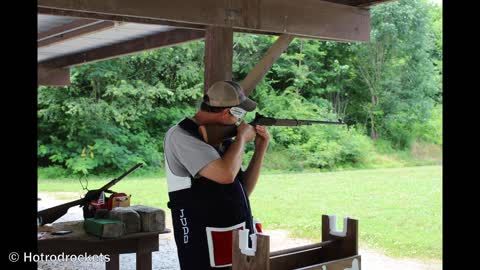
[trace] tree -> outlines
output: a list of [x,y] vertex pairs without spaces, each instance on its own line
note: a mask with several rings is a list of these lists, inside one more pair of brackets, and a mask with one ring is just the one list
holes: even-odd
[[[412,124],[416,121],[426,121],[429,112],[433,107],[433,100],[440,90],[439,85],[435,83],[435,70],[429,54],[433,46],[429,25],[430,19],[429,6],[425,1],[413,0],[402,0],[378,6],[372,9],[371,21],[372,27],[370,43],[355,46],[356,54],[354,62],[357,70],[364,93],[368,93],[368,100],[363,100],[361,108],[366,114],[371,138],[375,140],[379,137],[380,133],[392,139],[401,147],[408,146]],[[398,131],[402,133],[399,137]]]
[[[203,69],[201,64],[192,65],[190,61],[202,61],[203,43],[193,42],[188,44],[110,60],[77,67],[72,70],[72,84],[67,87],[38,87],[38,122],[39,134],[38,141],[40,166],[58,165],[68,168],[71,172],[85,174],[122,170],[134,163],[142,162],[153,167],[160,167],[162,163],[163,137],[167,128],[184,116],[192,113],[196,102],[202,96]],[[92,155],[82,154],[86,148]]]

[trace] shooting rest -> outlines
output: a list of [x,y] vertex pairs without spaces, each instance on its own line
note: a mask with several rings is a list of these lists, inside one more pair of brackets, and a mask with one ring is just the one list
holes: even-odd
[[269,236],[264,234],[257,234],[256,245],[255,251],[248,247],[241,247],[240,244],[242,235],[239,231],[233,231],[233,239],[232,270],[290,270],[294,269],[301,270],[361,270],[361,257],[358,253],[358,221],[354,219],[345,218],[343,231],[340,232],[336,230],[336,217],[332,216],[322,215],[322,242],[313,244],[274,252],[270,252],[270,247]]
[[37,240],[38,246],[38,252],[47,255],[58,255],[63,253],[66,255],[84,255],[85,251],[89,255],[100,255],[101,252],[104,255],[110,255],[110,261],[106,263],[106,270],[119,270],[119,254],[130,253],[136,253],[136,269],[143,270],[152,270],[152,256],[151,252],[159,250],[159,234],[171,233],[170,228],[163,231],[147,232],[143,232],[128,234],[118,238],[112,239],[101,239],[95,236],[86,233],[83,228],[83,220],[80,221],[74,221],[57,223],[53,223],[54,231],[61,230],[70,230],[74,232],[66,235],[54,235],[48,234],[45,238]]

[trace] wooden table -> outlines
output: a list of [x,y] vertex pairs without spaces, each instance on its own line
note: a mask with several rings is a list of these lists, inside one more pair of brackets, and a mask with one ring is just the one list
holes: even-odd
[[101,239],[95,236],[86,233],[83,228],[83,220],[81,221],[74,221],[58,223],[53,224],[53,230],[70,230],[74,232],[66,235],[51,235],[49,232],[46,237],[38,240],[38,252],[47,255],[58,255],[63,253],[66,255],[85,255],[86,252],[89,255],[99,255],[101,254],[110,256],[110,261],[106,263],[106,270],[119,270],[119,254],[128,253],[136,253],[136,269],[143,270],[152,270],[152,256],[151,252],[159,250],[159,234],[172,232],[168,229],[162,231],[134,233],[125,235],[119,238],[111,239]]

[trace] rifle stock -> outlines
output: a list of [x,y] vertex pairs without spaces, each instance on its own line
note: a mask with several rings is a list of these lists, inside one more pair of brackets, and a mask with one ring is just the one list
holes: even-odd
[[236,136],[237,130],[237,126],[233,125],[219,125],[213,124],[215,125],[207,125],[199,126],[199,131],[205,142],[212,145],[217,145],[224,141],[227,138],[231,138],[235,136]]
[[[236,136],[237,130],[237,125],[225,125],[211,124],[209,125],[205,125],[199,126],[199,132],[205,142],[212,145],[217,145],[221,143],[226,139],[232,138]],[[336,122],[334,121],[307,120],[287,119],[278,119],[264,116],[258,113],[257,112],[255,118],[252,122],[248,123],[253,126],[259,125],[266,126],[299,126],[303,125],[324,124],[334,124],[341,125],[346,124],[340,120]]]
[[71,207],[79,205],[79,206],[84,207],[84,218],[87,212],[87,208],[91,200],[97,199],[102,191],[107,191],[111,187],[117,183],[122,179],[137,169],[143,166],[142,162],[138,164],[117,178],[114,179],[99,189],[95,190],[89,190],[83,198],[70,202],[49,208],[38,212],[38,216],[40,219],[40,224],[42,225],[52,223],[59,218],[66,214]]
[[84,200],[84,198],[74,201],[63,204],[50,208],[38,212],[38,216],[42,219],[40,219],[40,224],[42,225],[50,223],[52,223],[67,213],[70,208],[77,205],[82,205]]

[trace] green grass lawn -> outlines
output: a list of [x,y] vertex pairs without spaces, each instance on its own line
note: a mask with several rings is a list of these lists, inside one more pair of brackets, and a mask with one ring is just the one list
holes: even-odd
[[[424,259],[442,259],[442,166],[426,166],[388,169],[360,170],[320,173],[278,174],[268,174],[262,175],[251,198],[252,207],[255,217],[261,220],[265,229],[287,229],[296,237],[307,238],[317,242],[321,241],[321,214],[337,215],[340,230],[343,216],[348,216],[359,220],[360,246],[378,250],[390,256]],[[165,177],[153,178],[136,178],[134,174],[116,184],[112,190],[132,194],[132,204],[143,204],[168,209],[166,205],[168,200]],[[39,179],[39,191],[45,192],[70,191],[84,193],[78,180],[66,179],[47,180]],[[111,179],[89,180],[89,189],[98,188]]]

